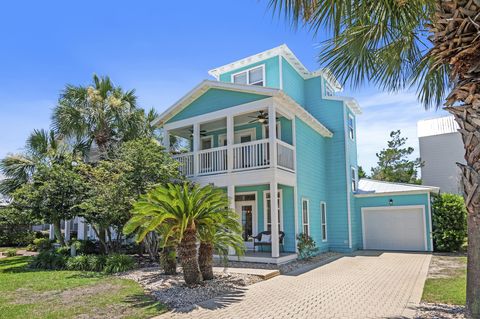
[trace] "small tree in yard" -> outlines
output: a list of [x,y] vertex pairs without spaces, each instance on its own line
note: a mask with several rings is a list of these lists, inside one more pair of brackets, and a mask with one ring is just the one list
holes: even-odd
[[467,235],[467,213],[463,199],[460,195],[444,193],[434,197],[432,207],[433,213],[432,217],[433,229],[433,237],[435,249],[439,251],[447,251],[445,252],[459,251],[464,242]]
[[36,169],[31,182],[25,184],[13,193],[13,206],[22,211],[29,211],[34,216],[42,220],[47,223],[53,224],[55,236],[58,241],[61,245],[65,245],[64,237],[61,232],[60,224],[61,220],[67,220],[77,215],[80,211],[78,206],[82,201],[84,193],[84,185],[81,177],[78,173],[73,160],[67,156],[63,161],[49,165],[41,164],[37,165]]
[[377,167],[372,168],[372,178],[378,180],[392,182],[396,182],[420,184],[421,180],[417,179],[418,170],[422,165],[422,164],[419,158],[412,160],[408,158],[415,150],[411,147],[404,147],[407,140],[407,138],[401,136],[401,131],[397,130],[390,133],[391,140],[388,143],[388,147],[376,154],[378,160]]

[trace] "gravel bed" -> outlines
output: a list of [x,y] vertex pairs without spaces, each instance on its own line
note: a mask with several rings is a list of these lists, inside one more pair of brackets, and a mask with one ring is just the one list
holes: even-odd
[[[262,263],[257,263],[237,261],[228,261],[226,265],[231,268],[244,268],[267,269],[278,269],[282,275],[284,274],[304,268],[313,267],[318,264],[320,264],[329,260],[335,258],[342,256],[342,254],[333,252],[326,252],[305,260],[295,260],[281,265]],[[226,266],[224,262],[220,260],[215,260],[215,266],[222,267]]]
[[174,309],[184,309],[193,308],[195,304],[217,297],[224,295],[232,296],[236,295],[241,296],[246,286],[247,286],[263,280],[258,276],[242,274],[234,274],[226,272],[216,272],[213,280],[203,282],[197,286],[191,287],[186,286],[180,269],[178,275],[164,275],[158,267],[151,267],[134,270],[120,275],[120,277],[133,280],[141,284],[147,292],[153,295],[157,300]]
[[450,319],[452,318],[457,319],[461,319],[466,318],[464,312],[465,308],[462,306],[443,304],[421,303],[418,308],[415,318],[418,319]]

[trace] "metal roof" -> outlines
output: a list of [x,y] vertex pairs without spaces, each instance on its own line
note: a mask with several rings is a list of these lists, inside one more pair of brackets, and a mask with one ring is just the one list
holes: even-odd
[[437,187],[421,185],[401,183],[396,183],[390,182],[380,181],[369,179],[360,179],[356,196],[369,196],[393,194],[422,193],[431,193],[429,192],[438,193],[440,189]]

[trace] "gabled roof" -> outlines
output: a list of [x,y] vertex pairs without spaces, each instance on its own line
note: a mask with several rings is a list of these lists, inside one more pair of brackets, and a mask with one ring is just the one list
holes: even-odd
[[439,193],[439,187],[420,185],[401,183],[396,183],[390,182],[380,181],[369,179],[360,179],[357,192],[356,192],[355,196],[359,197],[378,196],[384,195],[407,194],[430,193]]
[[338,92],[343,90],[342,86],[328,69],[326,68],[311,72],[306,68],[289,48],[286,44],[282,44],[282,45],[245,58],[236,61],[210,70],[208,73],[218,80],[220,75],[220,74],[228,72],[275,56],[283,56],[296,70],[305,80],[313,77],[323,76],[333,89]]
[[159,116],[152,124],[158,126],[162,125],[210,89],[214,88],[218,89],[249,93],[258,94],[267,96],[277,98],[286,103],[291,107],[291,111],[298,117],[307,123],[319,133],[326,137],[330,137],[334,134],[329,130],[308,112],[280,89],[271,88],[259,86],[238,84],[216,81],[204,80]]

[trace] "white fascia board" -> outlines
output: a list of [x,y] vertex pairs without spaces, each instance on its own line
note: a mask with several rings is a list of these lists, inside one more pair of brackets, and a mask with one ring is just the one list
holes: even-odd
[[324,96],[323,99],[330,100],[341,101],[345,103],[350,109],[353,113],[357,115],[361,115],[362,113],[362,111],[359,104],[356,99],[352,98],[352,97],[332,96]]
[[353,195],[358,198],[371,197],[389,196],[402,195],[412,195],[423,194],[438,193],[440,189],[436,188],[431,188],[433,189],[416,190],[408,191],[384,192],[378,193],[373,192],[371,193],[357,193]]

